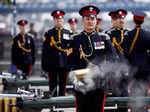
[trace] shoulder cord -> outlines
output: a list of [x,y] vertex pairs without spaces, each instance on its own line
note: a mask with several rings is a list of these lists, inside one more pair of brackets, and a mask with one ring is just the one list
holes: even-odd
[[84,53],[81,43],[80,46],[80,50],[79,48],[80,54],[80,59],[84,58],[83,59],[88,63],[92,63],[86,58],[89,57],[93,54],[93,48],[92,43],[90,38],[92,34],[93,36],[93,32],[91,35],[87,35],[88,37],[89,42],[90,44],[91,52],[89,54],[85,54],[85,51]]
[[22,36],[23,42],[22,44],[19,40],[17,41],[19,48],[28,53],[32,52],[31,51],[31,49],[27,49],[23,47],[26,41],[25,39],[25,35]]
[[68,51],[68,49],[63,49],[56,44],[62,43],[61,42],[61,30],[63,29],[59,29],[58,32],[58,41],[57,42],[55,41],[53,36],[50,37],[51,41],[50,42],[50,46],[54,46],[55,47],[60,51],[67,53]]
[[123,50],[121,46],[120,46],[122,43],[124,38],[123,34],[124,36],[123,32],[124,34],[124,30],[120,30],[121,32],[121,38],[120,42],[118,42],[116,41],[116,37],[113,37],[112,40],[112,45],[115,46],[115,44],[121,54],[123,54]]
[[139,34],[139,32],[141,28],[139,27],[137,27],[137,30],[132,43],[129,51],[129,56],[133,50],[133,48],[135,44]]
[[49,37],[51,38],[50,45],[50,46],[54,46],[55,47],[60,51],[67,53],[68,51],[68,49],[63,49],[57,45],[59,43],[55,41],[53,36]]

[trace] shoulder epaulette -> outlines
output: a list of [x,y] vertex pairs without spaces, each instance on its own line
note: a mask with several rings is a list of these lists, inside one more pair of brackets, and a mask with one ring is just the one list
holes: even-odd
[[126,28],[127,31],[131,31],[131,29],[130,28]]
[[34,38],[34,35],[30,33],[27,33],[27,35],[33,38]]
[[107,39],[105,40],[110,40],[110,39],[109,35],[103,32],[98,32],[98,35],[103,36]]
[[111,34],[112,31],[115,31],[115,28],[111,28],[107,30],[106,29],[105,33]]
[[72,36],[76,37],[74,36],[79,36],[81,34],[75,34]]

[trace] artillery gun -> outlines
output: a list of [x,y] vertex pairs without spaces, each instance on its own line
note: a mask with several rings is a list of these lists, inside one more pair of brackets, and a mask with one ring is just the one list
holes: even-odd
[[[9,106],[14,107],[14,106],[18,108],[23,112],[28,112],[26,111],[35,112],[42,112],[40,111],[44,108],[49,108],[51,112],[58,110],[63,110],[67,108],[74,108],[75,106],[75,97],[73,95],[69,96],[65,96],[53,97],[52,95],[47,98],[42,94],[41,93],[37,95],[37,94],[27,91],[19,89],[17,94],[0,94],[0,97],[7,97],[12,98],[16,97],[17,101],[16,100],[16,104],[9,104]],[[120,108],[130,108],[131,106],[133,107],[132,112],[136,112],[138,107],[135,105],[133,104],[142,103],[142,107],[143,111],[149,108],[150,102],[150,97],[144,97],[140,96],[142,97],[107,97],[106,99],[105,108],[104,108],[106,112],[112,110]]]

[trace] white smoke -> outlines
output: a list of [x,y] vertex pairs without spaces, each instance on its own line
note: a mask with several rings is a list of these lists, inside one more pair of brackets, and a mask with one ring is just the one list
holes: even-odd
[[[108,62],[103,62],[98,65],[94,65],[90,64],[87,68],[91,70],[85,76],[83,80],[84,84],[84,87],[82,84],[82,88],[79,89],[82,91],[85,95],[85,93],[94,89],[96,89],[96,87],[106,87],[106,90],[110,85],[108,84],[109,80],[112,80],[112,89],[114,89],[116,96],[118,96],[122,95],[123,92],[124,94],[124,87],[127,87],[127,92],[129,93],[129,97],[131,97],[135,98],[141,96],[145,96],[147,91],[147,83],[142,81],[135,81],[137,80],[133,79],[133,75],[137,72],[137,68],[130,67],[126,62],[119,63],[119,62],[114,63]],[[146,102],[141,99],[140,101],[130,102],[126,105],[133,107],[135,110],[136,108],[136,112],[141,112],[141,108],[145,107],[146,104],[147,106]],[[96,80],[94,79],[101,79],[98,83],[94,81]],[[122,82],[126,86],[120,86]],[[124,82],[124,79],[128,81],[126,82]],[[102,85],[102,86],[100,86],[98,85]],[[103,86],[103,85],[107,85],[105,86]]]
[[[118,85],[123,78],[127,78],[129,76],[129,72],[130,68],[128,65],[129,64],[123,63],[116,63],[104,62],[97,65],[90,65],[87,67],[91,70],[90,71],[86,76],[84,79],[84,82],[86,82],[87,90],[87,91],[91,91],[90,90],[95,88],[96,87],[100,85],[96,83],[95,83],[93,79],[100,79],[99,83],[104,84],[106,85],[103,87],[109,86],[108,84],[109,80],[111,80],[115,83],[113,83],[113,87],[117,90],[119,90],[118,93],[123,89],[121,87],[120,89]],[[104,82],[100,82],[100,81],[102,81]]]
[[[133,77],[133,75],[137,72],[137,68],[134,68],[130,66],[126,63],[124,62],[120,63],[116,62],[117,63],[106,62],[108,63],[104,62],[97,65],[90,65],[87,67],[91,70],[90,71],[86,76],[84,79],[84,82],[86,82],[85,89],[86,87],[86,92],[91,90],[98,86],[98,84],[92,79],[103,79],[100,81],[104,81],[102,83],[100,82],[98,83],[107,85],[108,86],[103,86],[101,87],[106,87],[111,86],[108,84],[109,80],[112,80],[112,89],[114,89],[116,97],[117,96],[124,96],[129,95],[129,97],[133,97],[134,98],[142,96],[146,96],[147,92],[148,86],[147,82],[139,81],[135,80]],[[146,102],[141,99],[142,100],[140,100],[127,104],[132,107],[137,111],[135,112],[141,112],[142,109],[147,105],[148,105],[147,102]],[[123,95],[126,90],[129,93],[125,95]],[[119,86],[123,84],[121,83],[125,83],[124,84],[123,86]],[[128,82],[123,82],[126,80]]]

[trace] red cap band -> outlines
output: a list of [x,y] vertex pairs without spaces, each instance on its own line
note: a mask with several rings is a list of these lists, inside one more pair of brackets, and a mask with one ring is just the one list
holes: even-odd
[[81,14],[84,16],[89,14],[90,15],[97,15],[96,11],[92,11],[88,10],[86,11],[85,11]]
[[134,20],[139,20],[144,21],[144,17],[139,16],[135,16],[134,14]]
[[25,25],[28,23],[26,20],[21,20],[16,24],[24,26]]
[[64,16],[64,14],[63,13],[57,14],[56,12],[53,16],[55,17],[60,16]]
[[77,21],[73,20],[75,21],[71,21],[69,22],[70,24],[77,23]]
[[117,18],[119,16],[126,16],[126,13],[121,13],[123,14],[116,14]]

